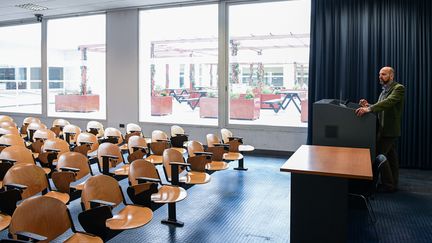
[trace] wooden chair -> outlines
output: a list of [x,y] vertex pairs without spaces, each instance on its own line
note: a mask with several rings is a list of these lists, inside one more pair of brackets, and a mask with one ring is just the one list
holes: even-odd
[[223,143],[227,144],[232,140],[237,140],[241,143],[239,147],[239,152],[243,153],[244,152],[250,152],[255,150],[254,146],[250,145],[244,145],[243,142],[243,138],[241,137],[233,136],[233,134],[230,130],[223,128],[221,131],[222,139]]
[[[176,219],[176,203],[186,198],[187,194],[186,190],[182,187],[162,184],[159,174],[154,164],[143,159],[138,159],[131,163],[128,177],[130,186],[127,190],[129,196],[132,201],[137,204],[152,208],[151,202],[162,204],[168,203],[168,217],[166,220],[162,220],[162,223],[171,224],[178,226],[182,226],[185,224]],[[158,183],[160,186],[158,189]]]
[[[152,220],[153,214],[152,210],[146,207],[135,205],[128,205],[125,200],[123,193],[118,183],[114,178],[104,175],[96,175],[88,179],[84,185],[81,196],[81,204],[84,211],[78,215],[80,223],[86,231],[99,236],[105,240],[109,239],[115,231],[131,229],[137,228],[143,226]],[[122,203],[126,206],[113,216],[111,209]]]
[[230,141],[226,144],[222,143],[217,136],[218,135],[212,134],[207,134],[206,139],[207,137],[207,145],[210,151],[212,147],[224,147],[229,150],[228,151],[228,152],[223,154],[223,160],[226,161],[233,161],[237,160],[238,162],[238,167],[234,168],[236,170],[247,170],[247,168],[244,168],[244,157],[239,151],[239,146],[241,145],[240,141],[235,139]]
[[46,129],[39,129],[35,131],[33,135],[33,142],[37,140],[38,139],[46,140],[51,139],[53,139],[57,137],[55,133],[53,131]]
[[[179,185],[179,183],[192,184],[204,184],[210,182],[210,175],[204,172],[206,162],[194,164],[189,164],[184,162],[183,155],[178,151],[171,148],[164,150],[163,155],[163,167],[167,181],[171,182],[172,185]],[[190,171],[186,171],[185,169],[188,165],[190,167]]]
[[102,138],[104,135],[104,128],[103,124],[97,121],[89,121],[86,128],[89,133],[93,134],[98,138]]
[[181,148],[180,152],[184,153],[188,151],[186,151],[184,150],[185,144],[186,144],[188,140],[188,136],[189,135],[185,134],[184,129],[177,125],[173,125],[171,128],[171,139],[170,137],[171,146],[174,148]]
[[47,177],[43,169],[33,164],[17,164],[9,169],[4,177],[3,181],[4,187],[9,188],[23,189],[21,196],[25,199],[40,193],[45,196],[55,198],[61,201],[66,204],[70,198],[68,194],[54,191],[52,191]]
[[[122,154],[120,149],[117,145],[110,143],[104,143],[99,145],[97,152],[98,160],[98,167],[100,172],[106,175],[123,177],[128,175],[129,168],[129,164],[125,164],[118,168],[117,166],[121,163],[124,162]],[[117,167],[113,172],[110,171],[110,169]]]
[[0,122],[6,121],[13,122],[14,121],[12,117],[5,115],[0,115]]
[[[81,191],[83,187],[85,181],[80,179],[93,175],[87,157],[77,152],[68,152],[59,156],[56,167],[57,171],[52,173],[52,180],[58,191],[69,194],[69,195],[73,194],[77,191]],[[73,183],[79,180],[81,180],[79,183]]]
[[66,205],[56,199],[47,197],[36,197],[25,200],[20,205],[13,214],[9,228],[9,232],[13,239],[26,240],[33,242],[37,241],[44,242],[50,242],[65,232],[69,229],[72,229],[73,235],[64,242],[77,242],[102,243],[103,241],[99,237],[91,235],[87,233],[76,231],[75,227],[72,220],[71,215]]
[[16,145],[25,147],[25,143],[23,139],[22,139],[20,135],[12,134],[7,134],[0,137],[0,151],[6,147]]
[[[35,165],[36,163],[35,158],[34,160],[33,154],[30,150],[23,146],[17,145],[13,145],[4,149],[0,154],[0,161],[6,162],[10,162],[12,164],[31,164]],[[49,174],[52,170],[48,168],[42,168],[45,172],[45,174]]]
[[0,136],[6,135],[7,134],[11,134],[20,135],[19,130],[15,127],[9,126],[7,127],[0,127]]
[[132,136],[129,138],[128,147],[128,153],[129,153],[128,157],[128,161],[130,164],[131,162],[137,159],[141,159],[148,155],[149,152],[147,142],[145,138],[135,135],[136,136]]
[[214,156],[212,152],[207,152],[205,151],[203,146],[200,142],[194,141],[189,141],[188,146],[188,152],[189,156],[188,161],[189,164],[198,163],[204,163],[200,161],[205,161],[205,168],[206,170],[215,171],[224,170],[229,168],[229,164],[223,161],[222,160],[224,152],[224,149],[221,147],[216,147],[213,149],[218,149],[221,151],[215,151],[214,150],[215,154]]
[[[27,138],[29,142],[33,141],[33,135],[36,130],[41,129],[47,129],[46,125],[42,124],[39,120],[39,124],[38,122],[32,122],[27,125],[26,129],[27,133]],[[22,131],[21,132],[22,134]]]
[[4,128],[11,127],[17,128],[17,126],[15,122],[11,121],[0,121],[0,127]]
[[75,125],[69,124],[63,127],[63,137],[66,142],[70,145],[76,145],[76,142],[77,138],[81,132],[81,128]]
[[42,166],[45,167],[49,168],[53,171],[55,167],[55,163],[58,157],[62,154],[70,151],[70,148],[68,143],[64,140],[57,138],[53,138],[55,139],[51,139],[45,140],[41,148],[41,150],[38,156],[38,159]]
[[24,125],[29,125],[31,123],[41,123],[41,120],[39,118],[33,117],[26,117],[25,119],[24,117],[23,124]]
[[117,145],[121,145],[124,141],[123,136],[121,132],[121,131],[116,128],[110,127],[109,127],[105,129],[104,136],[107,139],[112,139],[111,143],[113,143]]
[[[164,132],[160,130],[154,130],[152,133],[152,143],[158,142],[162,142],[166,141],[168,143],[168,147],[172,147],[172,148],[179,151],[180,153],[184,154],[188,151],[184,148],[182,143],[181,146],[177,147],[173,147],[167,134]],[[179,142],[176,144],[179,145]]]
[[77,145],[74,149],[75,152],[79,152],[86,156],[90,159],[96,158],[97,156],[97,150],[99,146],[98,140],[96,136],[96,135],[87,132],[83,132],[78,135],[77,140]]

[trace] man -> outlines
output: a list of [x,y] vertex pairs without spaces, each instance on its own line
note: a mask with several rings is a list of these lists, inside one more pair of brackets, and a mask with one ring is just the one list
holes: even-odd
[[399,171],[399,162],[395,147],[396,140],[400,136],[401,118],[403,109],[404,97],[404,86],[394,81],[394,69],[391,67],[383,67],[379,73],[379,80],[383,89],[376,104],[369,104],[367,100],[361,99],[359,103],[361,107],[356,110],[355,112],[357,116],[362,116],[367,113],[372,112],[377,113],[378,115],[379,126],[377,138],[377,154],[383,154],[387,156],[388,163],[383,167],[381,176],[382,184],[378,191],[389,192],[393,192],[397,190]]

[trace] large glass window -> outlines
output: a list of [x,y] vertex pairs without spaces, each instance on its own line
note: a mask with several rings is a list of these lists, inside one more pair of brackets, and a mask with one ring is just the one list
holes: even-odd
[[233,5],[229,7],[229,104],[229,123],[234,124],[254,124],[276,126],[307,126],[308,61],[309,57],[310,23],[310,1],[302,0],[275,2]]
[[218,5],[211,5],[169,8],[154,10],[143,10],[140,14],[140,121],[209,125],[217,125],[218,111],[218,79],[217,75],[218,51]]
[[[47,39],[48,51],[48,116],[54,116],[96,119],[106,119],[106,67],[105,63],[106,49],[106,24],[105,15],[94,15],[92,16],[77,17],[51,20],[48,21],[48,35]],[[40,70],[33,69],[31,73],[32,76],[40,75]]]
[[28,24],[26,25],[21,25],[4,27],[0,27],[0,112],[9,112],[30,113],[41,114],[42,110],[41,101],[41,79],[40,75],[36,77],[32,77],[31,68],[37,66],[40,70],[41,62],[41,24]]

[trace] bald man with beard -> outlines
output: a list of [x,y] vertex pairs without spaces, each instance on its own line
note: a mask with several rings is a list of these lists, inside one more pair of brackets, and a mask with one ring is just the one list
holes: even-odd
[[377,154],[383,154],[387,157],[388,163],[383,166],[381,176],[382,186],[381,184],[377,191],[386,192],[393,192],[397,190],[399,174],[399,163],[398,156],[396,152],[396,142],[401,132],[401,119],[403,110],[404,98],[404,86],[394,81],[394,68],[386,66],[388,67],[382,67],[379,73],[379,81],[382,86],[382,91],[376,104],[369,104],[368,100],[362,99],[358,102],[361,107],[355,111],[356,115],[360,117],[367,113],[371,112],[376,113],[378,117],[379,127],[377,137]]

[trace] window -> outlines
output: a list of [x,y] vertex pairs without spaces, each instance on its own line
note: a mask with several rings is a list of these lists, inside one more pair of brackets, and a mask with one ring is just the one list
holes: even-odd
[[294,1],[272,2],[234,5],[229,5],[229,78],[229,124],[251,124],[277,126],[298,126],[303,127],[307,126],[307,78],[309,53],[310,25],[310,1]]
[[29,73],[30,67],[36,67],[40,69],[41,61],[41,24],[28,24],[26,25],[18,25],[14,26],[0,27],[0,112],[9,112],[28,113],[41,114],[42,110],[41,99],[41,80],[40,75],[31,81],[27,78],[31,75]]
[[168,8],[153,10],[143,10],[140,14],[140,115],[140,121],[185,124],[218,125],[218,79],[217,75],[218,53],[218,5],[212,4],[210,5]]
[[[106,37],[105,30],[105,15],[93,15],[89,16],[68,18],[51,20],[48,21],[47,40],[48,51],[47,55],[48,63],[48,116],[72,117],[94,119],[106,119],[106,85],[105,62],[106,45],[105,42]],[[40,70],[33,69],[30,75],[35,76],[40,75]]]

